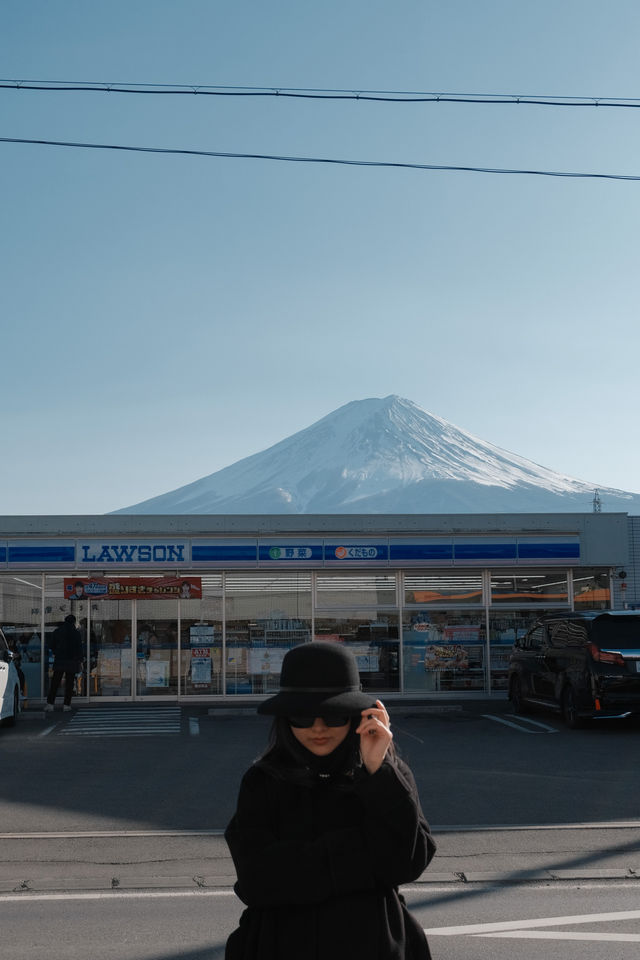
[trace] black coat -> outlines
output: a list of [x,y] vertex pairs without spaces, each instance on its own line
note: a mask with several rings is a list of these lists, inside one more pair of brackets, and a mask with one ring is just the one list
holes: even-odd
[[236,894],[247,905],[237,930],[228,938],[225,960],[429,960],[430,954],[423,930],[407,910],[396,886],[418,879],[436,850],[421,808],[413,776],[407,766],[399,760],[393,764],[387,762],[372,776],[363,769],[346,788],[328,779],[310,787],[278,779],[256,766],[249,769],[241,782],[237,810],[225,833],[237,872]]
[[78,672],[84,656],[81,631],[71,623],[66,621],[53,632],[51,645],[54,655],[54,670],[66,672]]

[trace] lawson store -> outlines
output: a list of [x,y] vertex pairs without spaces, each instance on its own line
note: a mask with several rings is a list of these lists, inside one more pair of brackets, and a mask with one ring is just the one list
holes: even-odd
[[0,625],[14,650],[20,653],[30,702],[46,698],[51,667],[50,636],[68,613],[75,613],[85,643],[85,664],[77,679],[77,697],[86,700],[258,700],[276,689],[282,658],[290,646],[320,638],[348,644],[358,658],[363,688],[398,698],[504,695],[509,652],[513,642],[544,611],[625,606],[620,590],[629,556],[629,519],[625,513],[501,515],[127,516],[0,517]]

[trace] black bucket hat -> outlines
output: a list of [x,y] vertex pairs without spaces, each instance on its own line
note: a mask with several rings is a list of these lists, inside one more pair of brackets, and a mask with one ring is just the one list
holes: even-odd
[[362,710],[375,705],[375,696],[362,692],[356,658],[341,642],[315,641],[301,644],[288,651],[283,660],[280,678],[280,691],[259,705],[257,713],[280,716],[335,716],[357,714]]

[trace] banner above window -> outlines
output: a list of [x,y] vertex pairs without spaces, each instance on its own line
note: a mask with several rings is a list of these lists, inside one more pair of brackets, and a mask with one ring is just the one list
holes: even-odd
[[197,577],[119,577],[64,578],[64,598],[70,600],[95,599],[131,599],[135,598],[156,599],[200,599],[202,595],[201,578]]

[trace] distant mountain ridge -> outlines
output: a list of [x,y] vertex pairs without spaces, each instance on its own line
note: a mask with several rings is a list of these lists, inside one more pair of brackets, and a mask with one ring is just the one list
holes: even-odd
[[[182,514],[479,513],[591,511],[596,484],[568,477],[479,439],[408,400],[396,396],[351,401],[315,423],[272,446],[187,485],[114,512],[121,514]],[[640,495],[599,486],[603,511],[640,512]]]

